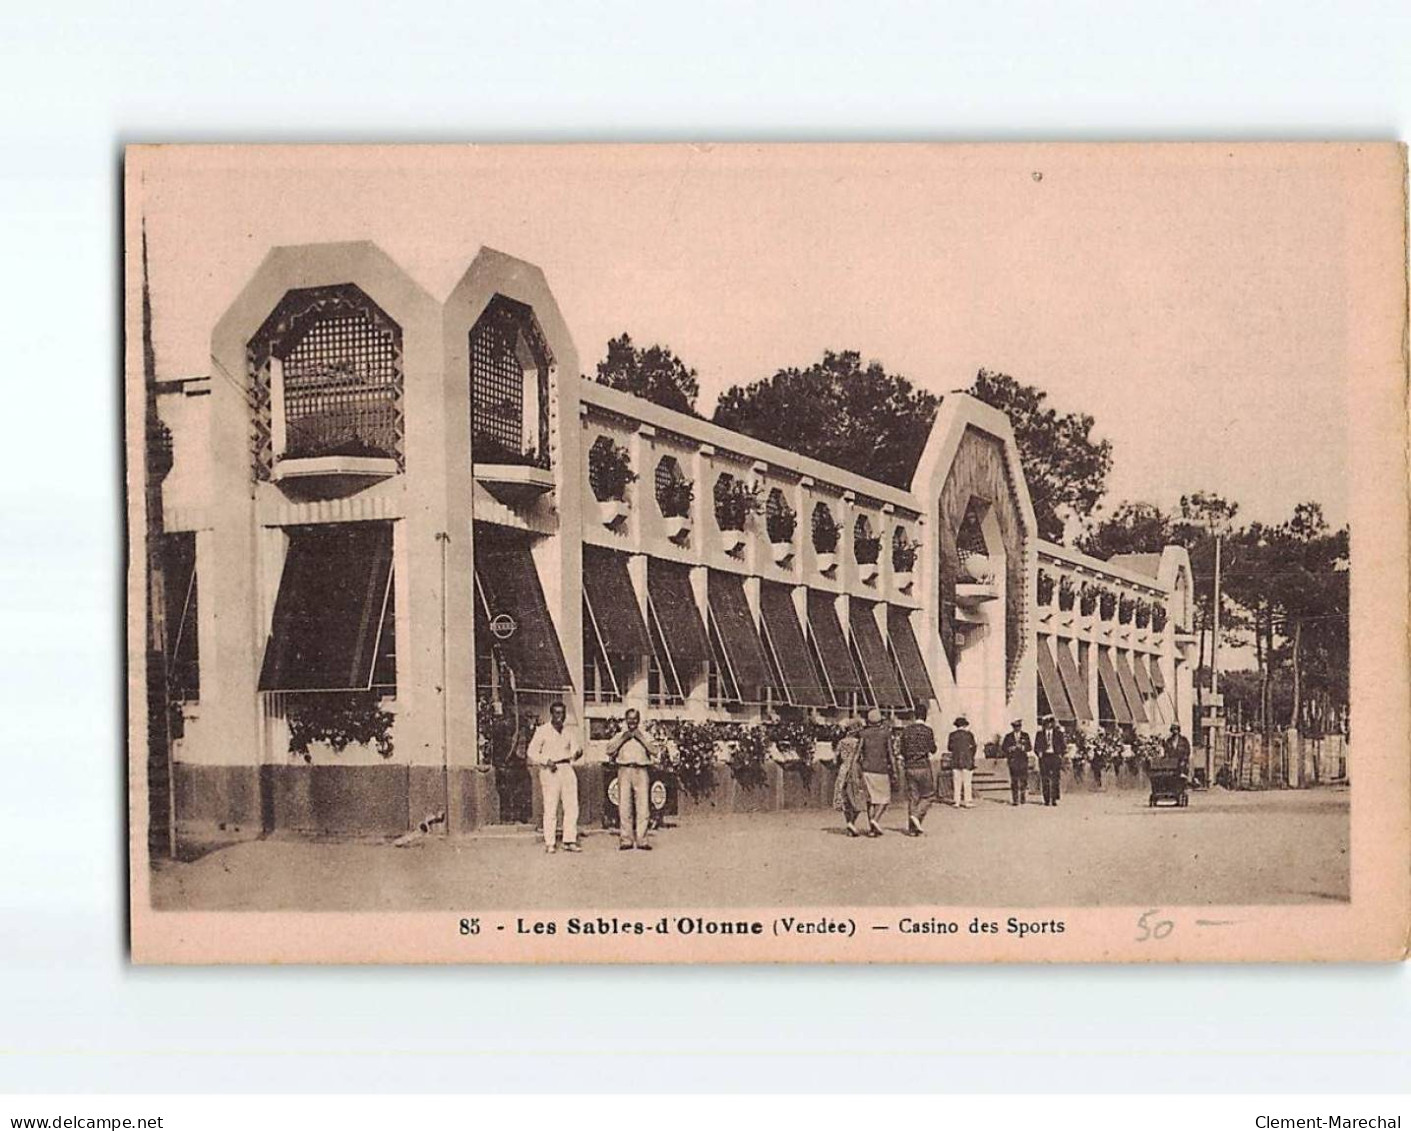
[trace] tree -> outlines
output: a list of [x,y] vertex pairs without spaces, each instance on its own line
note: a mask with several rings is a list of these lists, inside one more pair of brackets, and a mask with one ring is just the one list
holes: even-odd
[[1041,538],[1061,542],[1067,519],[1086,523],[1106,490],[1106,478],[1112,463],[1111,441],[1093,439],[1094,417],[1079,413],[1060,414],[1044,405],[1048,395],[1034,386],[1023,384],[1008,375],[981,368],[968,393],[1006,413],[1012,425]]
[[1115,554],[1144,553],[1159,553],[1162,548],[1173,541],[1173,518],[1155,505],[1147,502],[1125,501],[1109,515],[1105,517],[1085,536],[1079,539],[1079,547],[1083,552],[1105,560]]
[[695,403],[699,393],[697,371],[684,363],[667,347],[655,344],[644,349],[636,347],[626,332],[608,342],[606,357],[597,364],[596,379],[598,383],[646,399],[671,410],[698,416]]
[[940,400],[934,394],[915,388],[906,377],[887,373],[879,362],[870,361],[864,369],[857,351],[826,352],[821,360],[805,369],[791,368],[777,371],[772,377],[726,390],[715,408],[714,423],[895,486],[908,487],[931,427]]

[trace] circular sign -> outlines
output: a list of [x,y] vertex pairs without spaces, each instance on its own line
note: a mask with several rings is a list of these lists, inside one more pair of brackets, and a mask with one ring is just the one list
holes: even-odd
[[517,622],[509,613],[499,613],[488,623],[491,634],[501,641],[509,639],[517,630]]
[[615,807],[619,806],[619,786],[616,777],[612,777],[608,779],[607,792],[607,796],[609,803]]
[[652,783],[650,790],[650,805],[652,809],[660,810],[665,808],[667,800],[667,791],[664,782],[659,779]]

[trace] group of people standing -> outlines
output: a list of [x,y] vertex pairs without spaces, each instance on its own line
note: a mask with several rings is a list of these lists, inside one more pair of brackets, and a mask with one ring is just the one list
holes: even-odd
[[[906,722],[896,727],[877,708],[848,724],[837,748],[838,769],[833,806],[844,814],[846,831],[850,837],[881,837],[881,818],[891,804],[894,780],[903,791],[907,806],[906,836],[924,836],[924,821],[938,794],[932,759],[939,747],[923,706]],[[577,777],[573,767],[584,755],[576,729],[567,728],[564,704],[556,702],[550,706],[549,721],[535,729],[527,751],[528,761],[540,769],[546,852],[557,851],[558,811],[562,809],[563,851],[579,852]],[[648,850],[650,766],[665,754],[662,745],[641,727],[640,712],[631,708],[624,715],[624,726],[608,744],[606,754],[617,773],[620,850]],[[1031,754],[1037,757],[1044,806],[1059,805],[1061,769],[1069,747],[1068,737],[1051,714],[1046,714],[1031,739],[1020,718],[1013,721],[999,748],[1009,770],[1011,805],[1026,805]],[[957,716],[947,740],[954,807],[966,810],[974,806],[973,779],[978,745],[965,716]],[[1186,774],[1190,759],[1190,744],[1173,724],[1163,752]]]
[[[908,816],[906,834],[914,837],[924,835],[924,819],[937,798],[936,776],[930,759],[937,752],[936,735],[926,721],[926,708],[917,708],[912,719],[895,728],[875,707],[864,722],[857,719],[848,725],[837,749],[838,768],[833,805],[843,813],[849,837],[881,837],[881,817],[891,803],[894,777],[905,794]],[[953,804],[958,808],[973,808],[973,777],[977,745],[965,716],[959,716],[947,741],[953,785]]]

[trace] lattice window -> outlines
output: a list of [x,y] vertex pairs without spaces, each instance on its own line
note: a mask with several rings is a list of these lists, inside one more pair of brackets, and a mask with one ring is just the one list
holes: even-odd
[[667,455],[658,462],[654,475],[655,494],[663,517],[688,517],[693,497],[693,484],[686,477],[675,457]]
[[268,479],[276,459],[340,455],[395,459],[400,470],[404,465],[403,353],[401,328],[354,284],[290,290],[247,345],[247,359],[254,395],[253,453],[257,478]]
[[473,459],[479,463],[501,463],[548,467],[548,376],[551,359],[528,307],[496,295],[474,327],[469,337]]
[[877,563],[879,557],[881,540],[874,532],[868,516],[864,514],[859,514],[854,524],[854,558],[860,564],[872,565]]

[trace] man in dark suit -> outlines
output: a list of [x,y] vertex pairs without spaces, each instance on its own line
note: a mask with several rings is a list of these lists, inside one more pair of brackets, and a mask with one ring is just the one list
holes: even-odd
[[1041,721],[1041,727],[1034,739],[1034,751],[1038,755],[1041,786],[1045,806],[1057,806],[1060,795],[1060,775],[1062,760],[1066,752],[1066,738],[1061,728],[1057,726],[1053,715],[1048,714]]
[[957,808],[973,808],[973,778],[977,745],[974,737],[968,728],[968,721],[964,715],[955,718],[954,728],[948,737],[947,749],[950,755],[953,787],[953,805]]
[[1031,739],[1023,729],[1022,719],[1015,719],[1012,724],[1012,730],[1002,739],[1001,750],[1007,762],[1010,781],[1011,797],[1011,804],[1016,806],[1026,804],[1027,782],[1030,752],[1032,748]]
[[1189,740],[1182,736],[1179,723],[1173,723],[1170,728],[1170,734],[1163,744],[1166,760],[1176,762],[1183,777],[1188,775],[1191,758],[1191,746]]

